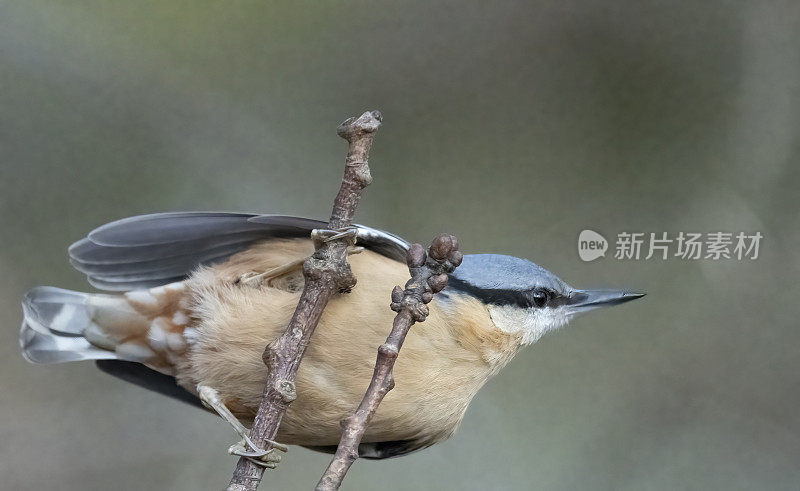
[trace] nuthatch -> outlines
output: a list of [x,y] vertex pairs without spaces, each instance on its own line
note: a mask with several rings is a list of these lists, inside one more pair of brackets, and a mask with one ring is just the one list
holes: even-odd
[[[265,345],[281,334],[295,309],[303,283],[301,261],[313,252],[311,230],[326,228],[324,222],[287,216],[193,212],[147,215],[120,220],[98,228],[69,248],[71,262],[96,287],[122,294],[89,294],[39,286],[26,293],[20,341],[23,355],[34,364],[96,359],[100,369],[142,386],[198,405],[202,402],[230,421],[243,437],[256,412],[266,378],[262,355]],[[406,454],[450,437],[458,427],[472,398],[484,383],[508,363],[522,346],[531,344],[580,313],[642,297],[640,293],[574,289],[552,273],[527,260],[496,254],[465,255],[446,288],[431,301],[429,318],[410,331],[394,369],[396,388],[385,397],[367,430],[358,452],[365,458],[385,458]],[[348,258],[358,282],[352,292],[334,297],[324,312],[296,376],[296,398],[284,417],[276,440],[324,451],[334,451],[341,432],[339,423],[357,406],[372,375],[376,351],[389,332],[394,314],[388,307],[390,291],[408,279],[405,258],[409,243],[389,233],[356,225],[357,244],[365,250]],[[277,459],[271,453],[243,444],[231,446],[231,453],[249,456],[270,467]]]

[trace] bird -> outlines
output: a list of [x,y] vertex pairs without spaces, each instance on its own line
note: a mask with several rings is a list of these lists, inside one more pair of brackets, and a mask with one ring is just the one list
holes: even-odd
[[[46,286],[35,287],[24,294],[20,345],[23,356],[35,365],[91,360],[104,372],[181,401],[217,412],[234,426],[244,440],[228,452],[250,458],[272,468],[279,459],[248,441],[247,430],[257,411],[268,373],[261,357],[265,346],[282,334],[290,320],[303,287],[302,261],[314,252],[312,232],[326,230],[327,223],[313,219],[252,213],[174,212],[136,216],[101,225],[69,248],[70,261],[100,293],[84,293]],[[382,459],[405,455],[449,438],[458,428],[472,399],[483,385],[511,361],[518,352],[587,311],[628,302],[646,294],[623,290],[584,290],[571,287],[559,277],[529,260],[498,254],[464,254],[461,265],[449,276],[447,286],[430,303],[428,320],[410,330],[394,369],[395,387],[384,399],[367,429],[358,450],[361,458]],[[356,408],[372,376],[376,351],[390,330],[394,314],[388,307],[390,291],[408,279],[406,256],[410,243],[394,234],[362,225],[352,226],[357,245],[347,257],[358,282],[349,293],[334,296],[325,309],[296,375],[296,400],[288,407],[273,445],[284,451],[289,444],[332,453],[340,439],[340,422]]]

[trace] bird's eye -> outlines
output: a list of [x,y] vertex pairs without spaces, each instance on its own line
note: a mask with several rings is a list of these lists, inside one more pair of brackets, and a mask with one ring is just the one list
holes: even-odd
[[532,292],[531,296],[534,306],[540,308],[546,305],[548,300],[548,296],[546,292],[541,290],[537,290]]

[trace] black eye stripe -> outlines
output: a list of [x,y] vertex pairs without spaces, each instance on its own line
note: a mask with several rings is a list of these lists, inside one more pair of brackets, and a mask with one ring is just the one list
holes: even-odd
[[500,289],[487,289],[479,288],[457,279],[451,276],[448,282],[448,289],[456,290],[460,292],[465,293],[477,298],[485,303],[499,306],[512,305],[524,308],[552,306],[559,304],[560,297],[554,293],[541,289],[523,291]]

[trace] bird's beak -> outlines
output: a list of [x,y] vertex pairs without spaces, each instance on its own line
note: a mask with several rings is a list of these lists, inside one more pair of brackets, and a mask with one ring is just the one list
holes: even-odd
[[573,315],[589,311],[597,308],[616,305],[640,298],[644,297],[646,293],[640,293],[615,290],[576,290],[571,293],[567,302]]

